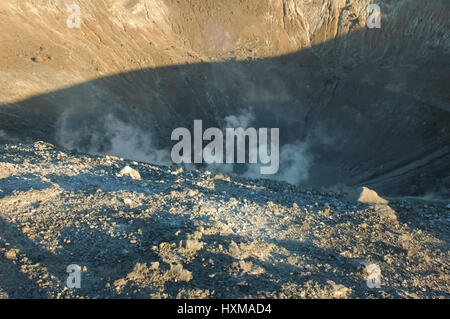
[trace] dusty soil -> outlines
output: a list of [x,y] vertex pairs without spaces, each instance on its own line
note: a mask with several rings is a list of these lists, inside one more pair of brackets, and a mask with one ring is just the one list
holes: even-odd
[[[449,230],[450,212],[446,203],[414,198],[388,198],[389,204],[365,204],[348,200],[345,193],[302,189],[285,183],[263,180],[251,180],[196,170],[191,171],[128,161],[115,157],[96,157],[67,151],[42,142],[31,145],[5,145],[0,148],[0,297],[5,298],[291,298],[450,298]],[[81,289],[66,288],[66,267],[71,264],[82,266]],[[367,274],[366,267],[369,263],[379,265],[382,275],[380,289],[369,289],[366,284]]]

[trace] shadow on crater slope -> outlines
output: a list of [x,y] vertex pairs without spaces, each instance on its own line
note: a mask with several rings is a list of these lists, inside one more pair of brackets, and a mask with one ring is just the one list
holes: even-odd
[[414,19],[406,11],[393,21],[383,20],[383,29],[361,29],[289,55],[253,60],[177,65],[126,72],[85,82],[71,87],[0,106],[0,128],[4,142],[42,140],[84,152],[119,155],[127,158],[150,162],[167,163],[172,142],[170,136],[173,129],[179,127],[192,128],[194,119],[202,119],[204,127],[224,127],[232,122],[257,127],[279,127],[282,149],[280,171],[295,180],[315,187],[322,186],[367,184],[383,194],[394,195],[440,193],[448,196],[450,151],[450,88],[448,39],[438,26],[448,26],[448,7],[442,10],[442,21],[424,21],[414,24],[414,32],[408,32]]

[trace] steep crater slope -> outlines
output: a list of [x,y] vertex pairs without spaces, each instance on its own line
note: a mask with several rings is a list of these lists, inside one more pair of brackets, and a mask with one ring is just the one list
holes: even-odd
[[169,133],[178,126],[192,128],[194,119],[202,119],[205,126],[224,127],[231,123],[261,127],[280,127],[281,147],[280,179],[317,186],[368,184],[383,194],[421,194],[433,192],[448,195],[450,151],[450,102],[449,98],[450,76],[450,14],[448,1],[379,1],[383,11],[381,29],[366,29],[368,1],[307,1],[289,0],[263,1],[105,1],[94,2],[80,1],[82,24],[79,30],[66,28],[66,1],[37,1],[30,5],[15,1],[0,5],[2,34],[1,71],[0,131],[3,140],[9,142],[42,139],[62,146],[92,153],[111,154],[151,162],[167,163],[171,143]]

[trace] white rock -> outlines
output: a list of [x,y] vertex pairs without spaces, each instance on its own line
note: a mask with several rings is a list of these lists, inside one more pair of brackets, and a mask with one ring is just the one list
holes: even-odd
[[388,204],[388,201],[379,196],[375,191],[370,189],[366,187],[361,187],[349,193],[348,198],[349,200],[353,201],[357,201],[361,203],[380,204]]
[[136,170],[128,166],[125,166],[120,172],[118,175],[120,177],[128,176],[135,180],[141,180],[141,178],[140,173]]

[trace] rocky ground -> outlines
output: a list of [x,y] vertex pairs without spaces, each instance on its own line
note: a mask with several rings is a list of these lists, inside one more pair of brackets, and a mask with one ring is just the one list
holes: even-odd
[[[420,199],[390,198],[387,204],[360,203],[344,193],[301,189],[285,183],[262,180],[250,180],[197,170],[189,171],[128,161],[117,157],[97,157],[66,151],[42,142],[31,144],[4,145],[0,149],[0,296],[4,298],[422,298],[450,298],[449,253],[449,203]],[[69,264],[77,264],[82,268],[80,289],[66,288],[67,268]],[[381,289],[370,289],[367,285],[367,267],[376,263],[381,269]]]

